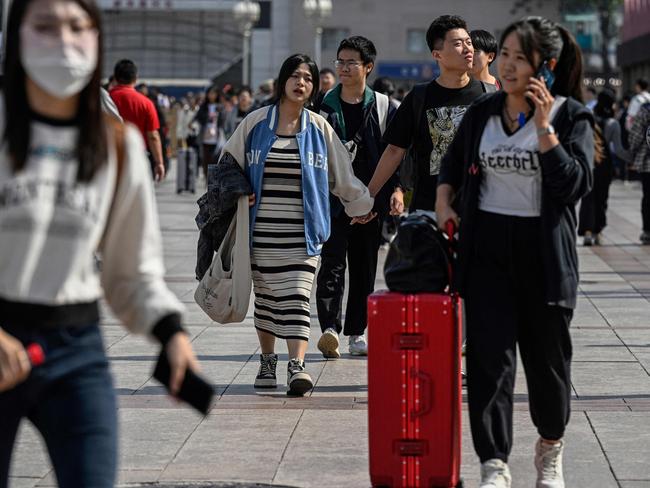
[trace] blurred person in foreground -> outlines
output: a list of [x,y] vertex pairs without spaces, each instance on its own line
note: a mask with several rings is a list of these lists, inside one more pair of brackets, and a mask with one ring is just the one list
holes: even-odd
[[[142,138],[136,129],[102,113],[100,99],[102,34],[99,9],[93,0],[27,0],[13,2],[9,17],[4,71],[7,80],[0,98],[0,132],[3,142],[0,152],[0,333],[0,488],[7,488],[11,454],[20,423],[26,417],[44,437],[60,488],[111,488],[115,481],[117,458],[117,429],[116,398],[99,327],[99,300],[103,296],[114,314],[133,332],[147,335],[162,345],[171,365],[171,394],[178,393],[187,368],[199,369],[188,337],[181,324],[182,304],[165,285],[162,248],[154,195]],[[45,362],[33,369],[25,347],[34,342],[44,351]],[[101,270],[97,269],[95,254],[101,254]]]

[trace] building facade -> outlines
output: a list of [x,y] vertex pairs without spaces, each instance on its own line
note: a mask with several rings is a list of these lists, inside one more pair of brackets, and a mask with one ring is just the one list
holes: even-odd
[[[509,23],[525,15],[542,15],[556,21],[560,20],[559,2],[539,1],[530,3],[528,9],[517,9],[515,0],[488,0],[479,2],[475,0],[410,0],[403,2],[392,0],[332,0],[333,8],[332,15],[322,21],[323,32],[321,64],[332,68],[339,42],[349,35],[363,35],[372,40],[377,47],[378,55],[375,76],[388,76],[398,81],[411,82],[429,80],[438,72],[425,41],[426,30],[433,19],[442,14],[454,14],[463,17],[467,22],[470,29],[482,29],[490,31],[498,37]],[[285,37],[272,57],[257,51],[262,59],[272,61],[265,63],[258,59],[254,50],[253,64],[257,79],[276,77],[282,59],[293,52],[304,52],[313,56],[315,48],[315,27],[306,19],[302,0],[273,0],[272,30],[276,30]]]
[[618,49],[618,60],[623,73],[624,89],[632,89],[635,81],[640,78],[650,79],[650,2],[646,0],[624,0],[624,17],[621,42]]
[[226,71],[233,65],[241,61],[241,36],[233,17],[233,0],[97,0],[103,11],[104,33],[104,73],[111,73],[115,62],[123,58],[131,59],[138,65],[140,78],[163,84],[166,83],[206,85],[210,79]]
[[[138,64],[142,79],[159,84],[207,85],[211,79],[235,72],[242,61],[242,46],[243,34],[233,15],[233,8],[237,0],[96,0],[103,11],[105,31],[105,56],[104,73],[110,73],[115,62],[122,58],[130,58]],[[430,22],[439,15],[456,14],[466,18],[470,29],[479,28],[493,32],[497,37],[508,23],[525,15],[536,14],[560,21],[559,2],[533,1],[523,3],[513,0],[409,0],[405,2],[390,0],[332,0],[333,8],[332,15],[322,21],[322,66],[332,66],[339,40],[350,35],[363,35],[373,40],[379,52],[375,74],[410,82],[431,79],[437,71],[425,42],[425,34]],[[275,77],[283,59],[294,52],[304,52],[313,56],[315,49],[315,27],[306,19],[302,0],[259,0],[262,16],[254,29],[251,41],[251,85],[256,86],[264,80]],[[6,6],[8,0],[0,0]]]

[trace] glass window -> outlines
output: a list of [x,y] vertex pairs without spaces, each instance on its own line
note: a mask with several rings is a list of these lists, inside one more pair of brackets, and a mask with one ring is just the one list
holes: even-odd
[[407,52],[412,53],[421,53],[428,52],[428,48],[426,42],[426,32],[422,29],[407,29]]
[[322,50],[336,50],[342,40],[350,35],[350,30],[346,28],[323,28],[322,41]]

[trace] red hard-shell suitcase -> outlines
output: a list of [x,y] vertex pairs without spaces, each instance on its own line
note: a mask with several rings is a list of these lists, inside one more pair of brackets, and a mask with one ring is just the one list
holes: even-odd
[[370,475],[373,487],[460,487],[461,399],[461,313],[460,300],[456,295],[427,293],[412,295],[383,291],[371,295],[368,301],[369,345],[368,368],[368,398]]

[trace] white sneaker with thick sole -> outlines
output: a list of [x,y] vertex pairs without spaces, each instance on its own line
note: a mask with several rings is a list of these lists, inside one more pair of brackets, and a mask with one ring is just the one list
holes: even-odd
[[334,328],[327,328],[323,333],[321,337],[318,342],[317,346],[325,358],[332,359],[336,359],[340,358],[339,345],[339,341],[338,334]]
[[563,476],[562,456],[565,442],[561,440],[557,443],[553,444],[543,442],[541,438],[537,442],[535,448],[535,458],[534,463],[537,470],[537,475],[536,488],[565,488]]
[[512,481],[508,465],[501,460],[495,458],[482,463],[481,468],[481,482],[478,488],[511,488]]
[[357,356],[368,356],[368,347],[364,335],[352,335],[349,339],[349,354]]

